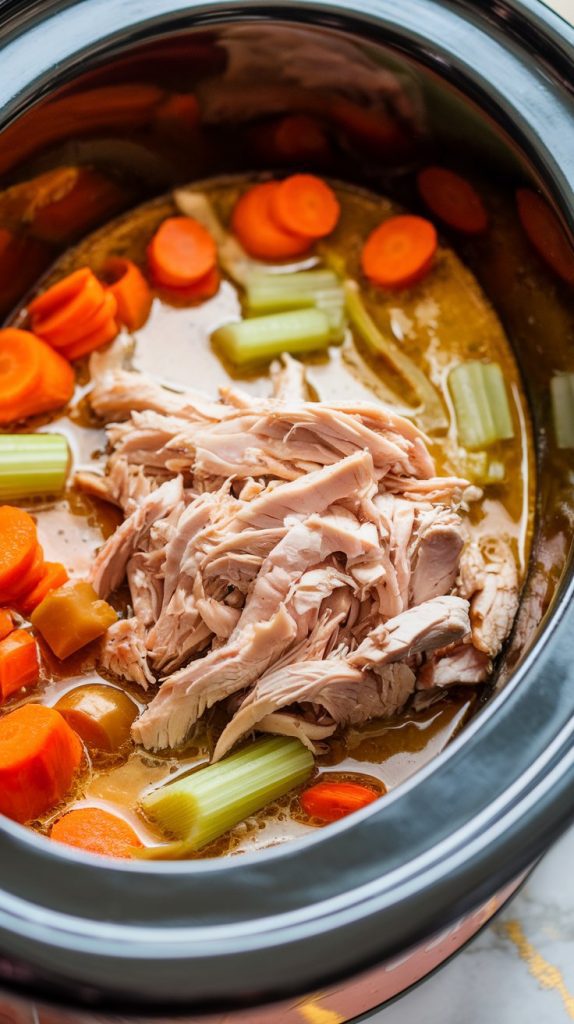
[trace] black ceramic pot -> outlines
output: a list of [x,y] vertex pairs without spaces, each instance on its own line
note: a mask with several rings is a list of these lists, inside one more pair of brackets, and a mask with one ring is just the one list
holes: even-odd
[[[541,263],[536,285],[520,267],[520,247],[506,245],[504,232],[493,250],[463,250],[502,316],[522,368],[537,432],[538,501],[531,569],[517,625],[492,698],[463,733],[437,760],[373,809],[284,848],[224,861],[105,866],[88,856],[77,856],[6,820],[0,824],[0,975],[6,996],[0,1020],[54,1022],[133,1021],[159,1015],[163,1020],[262,1022],[344,1022],[401,992],[454,952],[488,919],[574,816],[574,612],[569,554],[574,507],[571,455],[554,449],[549,411],[549,379],[553,372],[574,369],[572,290]],[[339,174],[410,200],[407,175],[429,154],[480,167],[498,188],[509,239],[517,230],[513,190],[525,182],[544,191],[568,230],[574,226],[574,170],[572,70],[574,31],[536,0],[300,0],[285,4],[255,0],[40,0],[2,4],[0,11],[0,172],[3,188],[47,169],[81,160],[111,166],[143,196],[163,191],[175,181],[262,164],[256,146],[251,150],[252,124],[288,109],[332,119],[340,148]],[[157,128],[157,108],[172,91],[199,95],[204,135]],[[33,274],[54,256],[63,240],[42,238]],[[16,273],[16,284],[4,298],[5,314],[30,282]]]

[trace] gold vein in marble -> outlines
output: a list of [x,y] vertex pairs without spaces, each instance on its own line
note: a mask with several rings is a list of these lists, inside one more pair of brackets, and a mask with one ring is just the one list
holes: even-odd
[[541,955],[527,938],[519,921],[511,920],[503,924],[503,928],[507,936],[516,948],[519,955],[526,964],[530,973],[543,989],[554,990],[560,995],[565,1009],[570,1019],[574,1020],[574,997],[567,987],[562,973],[556,966],[551,964]]

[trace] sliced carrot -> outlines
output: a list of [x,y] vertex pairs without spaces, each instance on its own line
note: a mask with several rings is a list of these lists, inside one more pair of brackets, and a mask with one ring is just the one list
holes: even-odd
[[159,131],[169,135],[177,135],[181,138],[181,132],[192,132],[198,127],[200,120],[200,112],[197,98],[192,93],[172,93],[155,109],[154,124]]
[[273,214],[273,200],[280,184],[276,182],[268,182],[253,186],[240,197],[234,208],[232,216],[232,228],[241,244],[251,256],[261,259],[275,260],[288,259],[307,252],[313,241],[307,237],[288,232],[278,225]]
[[417,179],[418,189],[422,198],[433,214],[455,229],[468,234],[478,234],[484,232],[488,226],[488,217],[481,198],[476,190],[465,178],[446,168],[431,166],[420,172]]
[[79,808],[68,812],[53,825],[50,834],[51,839],[95,854],[118,858],[129,858],[135,849],[144,846],[133,829],[125,820],[102,809],[91,807],[89,808]]
[[150,289],[140,269],[131,260],[119,257],[110,257],[106,262],[103,269],[103,276],[108,285],[108,290],[115,298],[117,305],[117,319],[131,331],[141,328],[148,318],[152,303],[152,297]]
[[[60,348],[68,341],[78,340],[74,336],[74,332],[86,333],[84,325],[101,309],[105,299],[104,287],[90,270],[80,288],[72,295],[53,306],[51,312],[46,316],[35,315],[31,304],[30,313],[32,327],[35,333],[50,344]],[[58,282],[55,288],[63,282]]]
[[22,614],[27,615],[31,614],[50,592],[58,588],[68,581],[68,574],[64,566],[60,563],[45,562],[42,569],[42,573],[38,581],[29,591],[25,592],[24,597],[20,600],[19,605]]
[[[69,363],[48,345],[30,334],[40,358],[40,377],[32,391],[18,400],[10,403],[0,401],[0,425],[28,418],[30,416],[57,409],[66,404],[72,396],[74,388],[74,373]],[[2,332],[0,331],[0,349]]]
[[194,284],[215,267],[217,258],[216,246],[212,237],[204,227],[191,217],[169,217],[162,222],[148,246],[148,258],[153,277],[157,284],[169,287],[184,288]]
[[99,224],[121,209],[126,199],[126,194],[123,188],[100,173],[89,168],[79,167],[72,178],[67,192],[56,200],[40,207],[35,211],[30,230],[38,238],[56,244],[62,244],[80,236],[89,229]]
[[4,639],[7,636],[15,629],[12,615],[8,609],[0,609],[0,640]]
[[3,601],[12,604],[16,604],[20,599],[34,588],[41,579],[44,568],[44,555],[43,550],[40,544],[36,543],[34,554],[32,561],[28,568],[19,576],[17,580],[10,585],[2,588],[1,592]]
[[6,328],[0,331],[0,411],[4,406],[8,407],[20,401],[31,393],[38,383],[41,371],[41,352],[36,342],[36,338],[30,332],[18,330],[13,328]]
[[316,176],[308,174],[295,174],[280,182],[272,197],[271,206],[272,214],[279,226],[289,232],[312,239],[325,237],[334,230],[340,215],[340,205],[334,192],[326,182]]
[[554,211],[542,197],[530,189],[519,189],[516,193],[516,200],[519,217],[527,237],[542,258],[556,274],[569,284],[574,284],[574,251]]
[[60,714],[54,709],[36,704],[25,704],[0,719],[0,812],[21,823],[32,821],[62,801],[70,790],[83,757],[83,748],[79,739]]
[[300,802],[305,813],[311,817],[327,822],[333,822],[368,805],[378,799],[380,795],[368,787],[356,783],[346,782],[320,782],[301,793]]
[[35,522],[27,512],[14,506],[5,505],[0,507],[0,590],[4,591],[15,585],[32,564],[37,552],[37,532]]
[[114,318],[108,318],[104,324],[95,331],[62,350],[62,354],[70,361],[78,359],[114,340],[118,333],[118,326]]
[[165,294],[166,299],[176,305],[185,305],[205,301],[215,295],[219,289],[221,278],[217,266],[206,275],[193,284],[186,288],[174,289],[169,289]]
[[19,690],[37,683],[39,678],[40,667],[37,643],[30,633],[24,630],[16,629],[0,641],[0,700],[4,701]]
[[375,283],[391,289],[409,286],[424,276],[430,268],[437,248],[437,236],[435,228],[428,220],[413,215],[398,215],[384,222],[371,233],[364,245],[362,253],[362,265],[365,275]]
[[58,338],[57,348],[67,357],[67,350],[103,329],[111,321],[116,320],[117,310],[117,302],[114,295],[108,291],[102,289],[102,300],[100,305],[94,310],[90,316],[77,322],[64,331]]
[[93,273],[89,267],[82,267],[61,279],[30,302],[28,306],[28,314],[32,322],[36,319],[43,319],[48,317],[59,307],[74,299],[91,277]]

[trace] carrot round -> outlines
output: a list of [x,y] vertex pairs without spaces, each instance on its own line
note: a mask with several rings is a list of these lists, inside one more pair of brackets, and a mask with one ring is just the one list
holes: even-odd
[[118,327],[114,317],[108,317],[102,325],[91,333],[83,337],[64,349],[62,350],[62,354],[70,361],[76,360],[110,342],[118,335]]
[[4,639],[7,636],[15,629],[11,613],[8,609],[2,608],[0,611],[0,640]]
[[25,592],[23,597],[19,600],[19,608],[24,615],[30,615],[34,610],[44,599],[51,591],[56,589],[68,581],[68,574],[64,566],[60,563],[43,562],[41,574],[37,582],[30,589]]
[[101,330],[111,320],[115,320],[117,309],[117,303],[114,295],[102,289],[100,304],[92,310],[89,315],[73,323],[58,336],[51,344],[65,355],[70,347]]
[[36,338],[29,332],[10,328],[0,329],[0,410],[3,406],[10,407],[32,393],[39,380],[41,369],[41,353],[36,343]]
[[36,543],[33,559],[26,571],[20,574],[17,580],[9,586],[1,589],[2,599],[13,604],[15,604],[35,587],[41,578],[44,568],[44,557],[43,550],[40,544]]
[[437,247],[437,235],[434,226],[426,219],[411,215],[398,215],[384,222],[371,233],[364,245],[362,253],[362,267],[366,276],[375,283],[390,289],[404,287],[414,283],[423,277],[430,269]]
[[24,630],[16,629],[0,641],[0,699],[4,701],[21,689],[38,683],[40,669],[37,644],[34,638]]
[[310,238],[291,233],[278,225],[273,215],[273,200],[279,186],[278,182],[269,182],[253,186],[240,197],[234,208],[232,216],[232,227],[238,239],[248,253],[255,258],[270,260],[281,260],[301,255],[308,251],[312,243]]
[[148,246],[148,259],[153,278],[156,283],[167,287],[184,288],[193,284],[211,271],[216,264],[217,254],[215,242],[207,230],[193,218],[181,216],[166,218],[159,227]]
[[87,267],[83,267],[63,278],[31,301],[28,306],[28,311],[31,321],[48,318],[57,308],[73,300],[91,278],[93,272]]
[[56,710],[38,704],[25,704],[0,719],[0,812],[21,823],[32,821],[62,801],[69,792],[83,757],[83,747],[78,737]]
[[41,376],[41,382],[35,395],[28,415],[55,410],[67,404],[73,394],[75,381],[73,369],[65,358],[48,345],[38,341],[43,350]]
[[519,189],[516,193],[516,200],[519,217],[523,228],[530,242],[542,258],[560,278],[570,284],[574,284],[574,251],[555,213],[543,198],[530,189]]
[[219,289],[221,278],[218,268],[214,267],[209,273],[199,280],[186,288],[170,289],[165,297],[175,305],[192,303],[205,301],[215,295]]
[[77,332],[84,333],[83,327],[101,308],[105,298],[104,288],[92,272],[90,271],[80,287],[72,294],[53,305],[48,314],[43,316],[33,312],[33,303],[29,309],[32,326],[35,333],[44,340],[56,347],[63,347],[66,343],[78,339],[74,336]]
[[368,805],[378,799],[379,795],[373,790],[366,786],[349,782],[320,782],[301,793],[300,802],[305,813],[311,817],[327,822],[333,822]]
[[419,193],[431,212],[454,229],[469,234],[478,234],[484,232],[488,225],[488,218],[481,198],[477,191],[465,178],[446,168],[431,166],[420,172],[417,179]]
[[103,276],[108,285],[108,291],[114,296],[117,306],[117,319],[131,331],[139,329],[148,318],[152,302],[152,297],[150,289],[141,271],[131,260],[119,257],[110,257],[106,262],[103,269]]
[[271,206],[273,215],[279,226],[289,232],[312,239],[322,238],[331,233],[336,226],[340,215],[340,206],[334,191],[322,179],[310,174],[295,174],[280,182],[273,195]]
[[37,551],[37,537],[36,524],[30,515],[24,510],[8,505],[0,506],[0,590],[4,591],[15,585],[31,566]]
[[50,835],[51,839],[95,854],[118,858],[130,858],[134,850],[143,846],[142,842],[129,824],[123,819],[100,808],[87,807],[71,810],[53,825]]
[[[47,344],[28,332],[15,332],[26,337],[23,344],[19,340],[14,344],[13,330],[0,331],[0,425],[23,419],[40,413],[54,410],[66,404],[72,396],[74,388],[74,373],[68,362]],[[3,366],[7,367],[7,374],[11,373],[11,367],[15,351],[19,351],[19,346],[29,355],[32,362],[38,361],[40,372],[31,389],[10,401],[2,397],[2,372]],[[6,355],[5,362],[2,354]]]

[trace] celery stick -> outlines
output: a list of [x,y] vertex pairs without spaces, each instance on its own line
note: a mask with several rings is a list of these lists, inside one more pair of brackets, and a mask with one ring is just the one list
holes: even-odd
[[561,373],[553,376],[550,383],[554,429],[557,447],[561,449],[574,449],[574,373]]
[[63,435],[47,433],[28,434],[0,435],[0,501],[11,501],[31,497],[56,494],[62,491],[65,485],[69,466],[69,451],[67,441]]
[[344,328],[344,296],[339,279],[331,270],[311,270],[291,273],[274,273],[254,271],[248,275],[246,283],[246,301],[250,315],[257,315],[285,310],[315,307],[325,312],[335,334],[339,337]]
[[486,364],[476,361],[469,361],[459,365],[449,372],[448,382],[455,408],[459,440],[466,448],[470,450],[488,447],[498,441],[508,439],[514,436],[514,432],[506,388],[500,366],[496,364]]
[[353,281],[347,280],[344,287],[347,313],[351,324],[359,336],[373,354],[382,356],[406,381],[420,400],[422,408],[417,418],[422,428],[427,431],[443,431],[449,426],[439,393],[424,373],[393,341],[382,333],[365,308],[358,285]]
[[284,352],[300,353],[327,348],[331,340],[331,328],[326,314],[318,309],[304,309],[291,311],[253,318],[225,325],[214,332],[212,339],[230,361],[237,365],[241,365],[260,360],[270,360]]
[[167,848],[156,847],[151,855],[161,857],[199,849],[227,832],[240,822],[291,790],[301,785],[309,778],[314,766],[313,756],[298,740],[278,737],[257,741],[218,763],[202,768],[180,780],[167,784],[147,795],[140,804],[147,817],[178,842]]

